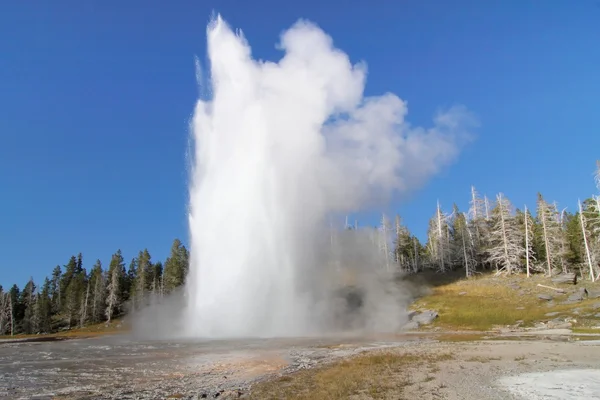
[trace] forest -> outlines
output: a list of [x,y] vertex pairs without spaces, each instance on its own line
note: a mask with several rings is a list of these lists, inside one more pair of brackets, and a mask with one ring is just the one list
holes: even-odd
[[[455,204],[450,212],[444,211],[439,202],[429,222],[426,243],[422,242],[403,225],[399,216],[392,222],[386,215],[382,216],[380,226],[368,228],[372,242],[382,254],[383,265],[378,267],[404,273],[417,273],[428,270],[444,273],[464,269],[466,278],[486,272],[501,274],[522,274],[527,277],[537,273],[551,276],[564,273],[574,273],[583,279],[600,280],[600,195],[592,195],[579,203],[575,213],[562,209],[538,192],[534,215],[529,207],[515,208],[504,194],[500,193],[492,200],[477,193],[472,186],[468,211],[462,213]],[[172,245],[170,255],[165,262],[153,262],[149,250],[144,250],[131,260],[127,269],[120,250],[113,254],[106,270],[98,259],[89,272],[83,266],[83,254],[73,255],[64,267],[57,265],[39,288],[31,278],[21,290],[16,284],[6,291],[0,285],[0,335],[48,333],[112,320],[164,296],[184,284],[189,264],[189,252],[179,240],[175,239]],[[331,235],[332,254],[339,254],[339,249],[334,249],[339,232],[332,228]],[[600,162],[596,163],[595,181],[600,192]],[[346,224],[344,231],[348,232],[359,228]]]
[[183,285],[188,267],[189,252],[179,239],[175,239],[172,245],[170,255],[164,262],[153,262],[150,254],[147,249],[139,252],[138,256],[131,260],[127,269],[121,250],[112,255],[108,268],[104,269],[100,260],[96,261],[89,272],[83,266],[83,255],[72,256],[64,267],[57,265],[39,288],[31,278],[21,290],[16,284],[6,291],[0,285],[0,335],[49,333],[112,320],[128,312],[142,307],[154,299],[159,299]]

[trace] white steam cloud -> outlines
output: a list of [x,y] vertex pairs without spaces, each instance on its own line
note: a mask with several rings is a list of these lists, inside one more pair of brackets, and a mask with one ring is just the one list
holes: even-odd
[[[280,45],[285,54],[278,63],[253,60],[248,44],[240,33],[236,33],[218,16],[207,28],[212,100],[198,100],[192,124],[194,149],[190,188],[191,265],[186,288],[186,335],[209,337],[298,335],[319,332],[329,328],[338,307],[330,294],[337,286],[341,274],[329,268],[327,218],[331,214],[356,211],[374,202],[388,199],[391,194],[405,194],[418,188],[455,158],[468,136],[466,129],[474,122],[465,108],[455,107],[436,117],[432,129],[414,128],[405,122],[407,111],[406,103],[390,92],[378,97],[363,97],[366,74],[365,64],[352,65],[347,55],[333,46],[332,39],[314,24],[301,20],[282,34]],[[349,241],[353,257],[341,261],[354,267],[355,275],[366,292],[365,308],[370,316],[362,319],[370,326],[395,328],[396,323],[382,325],[381,320],[400,321],[403,313],[402,294],[387,287],[381,275],[359,278],[377,270],[378,256],[370,253],[367,236],[359,241],[360,235]]]

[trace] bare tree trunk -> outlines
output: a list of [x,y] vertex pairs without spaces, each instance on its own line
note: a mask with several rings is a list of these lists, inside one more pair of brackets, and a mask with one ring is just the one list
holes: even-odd
[[14,314],[13,303],[12,294],[9,293],[10,314],[11,322],[11,336],[14,336]]
[[489,201],[487,197],[488,196],[484,196],[485,214],[486,214],[485,219],[487,220],[491,219],[490,218],[489,211],[490,213],[489,206]]
[[528,217],[527,206],[525,206],[525,211],[524,215],[525,223],[525,236],[526,244],[525,248],[526,254],[526,269],[527,277],[530,277],[530,272],[529,251],[529,236]]
[[387,227],[388,223],[385,214],[383,214],[382,217],[382,223],[381,221],[382,227],[383,241],[382,245],[384,253],[385,253],[386,271],[390,271],[389,253],[388,242]]
[[85,299],[81,309],[82,311],[80,322],[80,327],[84,327],[87,317],[87,309],[89,297],[90,284],[88,280],[87,286]]
[[418,251],[417,242],[416,238],[413,238],[414,252],[414,264],[413,268],[415,273],[417,273],[419,268],[418,261],[419,263],[419,258]]
[[469,275],[469,265],[467,253],[466,249],[465,236],[464,228],[463,226],[463,231],[461,234],[462,238],[463,250],[463,255],[465,264],[466,276],[468,279]]
[[442,226],[442,218],[440,205],[438,200],[437,205],[437,217],[438,239],[438,244],[440,255],[440,266],[441,272],[445,272],[445,260],[444,256],[445,250],[443,246],[444,246]]
[[[505,259],[509,261],[508,248],[508,242],[506,230],[504,214],[502,204],[502,198],[501,194],[498,195],[499,211],[501,220],[501,224],[503,243]],[[510,264],[505,266],[507,269],[507,273],[510,274],[512,273],[512,264],[511,266]]]
[[590,273],[590,278],[593,283],[596,279],[595,277],[594,270],[591,258],[587,237],[585,226],[585,220],[582,209],[581,203],[579,200],[578,202],[580,218],[580,225],[581,225],[584,242],[586,252],[586,256]]
[[546,210],[546,206],[543,202],[541,209],[542,213],[541,217],[542,221],[543,232],[545,248],[546,252],[546,256],[548,267],[548,276],[551,277],[552,275],[552,270],[550,250],[549,243],[547,228],[547,224],[545,212]]

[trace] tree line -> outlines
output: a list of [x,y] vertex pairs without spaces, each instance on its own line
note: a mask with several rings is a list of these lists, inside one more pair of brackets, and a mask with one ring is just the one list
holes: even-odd
[[72,256],[64,267],[57,265],[52,272],[51,276],[46,278],[40,289],[31,277],[22,290],[16,284],[6,291],[0,286],[0,334],[26,334],[49,333],[95,323],[108,322],[133,309],[141,308],[155,299],[159,299],[183,285],[188,271],[189,256],[188,249],[176,238],[172,245],[170,253],[164,264],[160,261],[154,263],[147,249],[139,252],[138,256],[131,260],[127,269],[121,250],[112,255],[108,268],[104,268],[100,260],[96,261],[89,272],[83,267],[83,255]]
[[[377,230],[377,244],[385,256],[385,268],[411,272],[417,272],[427,269],[443,272],[464,268],[467,277],[479,272],[492,270],[507,274],[524,273],[528,276],[534,273],[543,273],[549,276],[561,273],[574,272],[595,282],[600,278],[600,196],[594,195],[578,203],[578,209],[572,212],[559,208],[557,204],[547,200],[538,192],[534,215],[529,207],[515,208],[504,194],[500,193],[492,200],[478,194],[473,186],[470,195],[470,208],[465,212],[461,212],[455,203],[450,213],[444,211],[438,202],[436,209],[429,222],[426,244],[422,244],[401,222],[401,218],[397,216],[393,225],[384,214]],[[595,176],[596,184],[600,192],[600,161]]]

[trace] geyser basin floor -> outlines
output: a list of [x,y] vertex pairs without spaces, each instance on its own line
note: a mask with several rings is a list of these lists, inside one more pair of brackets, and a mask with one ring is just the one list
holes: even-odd
[[[299,368],[316,366],[350,357],[366,350],[376,350],[398,355],[417,354],[427,357],[443,354],[452,355],[435,364],[424,363],[395,371],[393,378],[405,383],[396,398],[483,400],[488,399],[525,399],[509,392],[501,378],[527,373],[569,369],[588,369],[596,367],[600,354],[600,346],[593,344],[530,341],[524,342],[437,342],[421,339],[415,334],[394,338],[294,339],[215,341],[138,342],[122,337],[31,343],[0,343],[0,397],[48,399],[58,396],[63,399],[153,399],[176,395],[186,398],[205,393],[212,396],[220,390],[239,389],[246,390],[250,385],[275,373],[293,372]],[[311,369],[303,374],[293,374],[280,385],[292,385],[300,377],[318,373],[319,369]],[[304,384],[303,390],[312,389],[311,384]],[[324,369],[335,368],[335,363]],[[370,370],[364,370],[367,378]]]
[[229,389],[246,388],[257,379],[269,374],[300,365],[347,356],[362,348],[376,348],[384,346],[400,346],[419,339],[415,337],[383,341],[353,338],[333,339],[296,339],[193,341],[157,341],[137,342],[121,336],[48,342],[0,342],[0,397],[49,399],[59,395],[66,396],[60,398],[155,399],[177,394],[189,396]]

